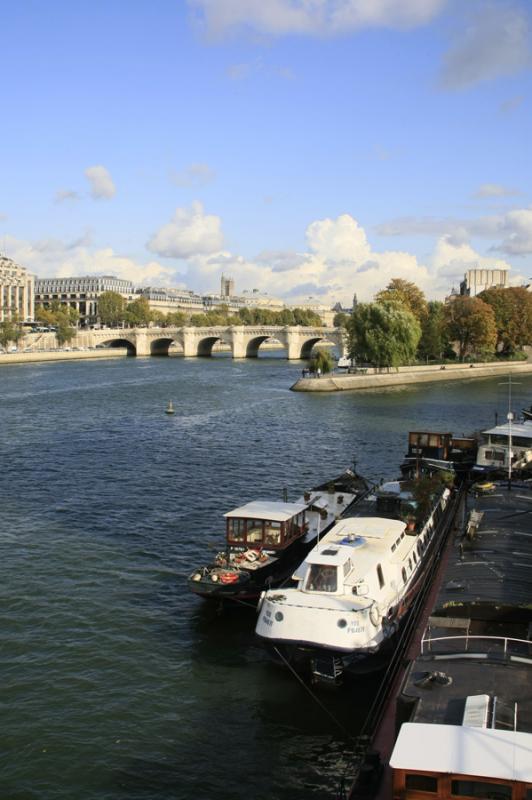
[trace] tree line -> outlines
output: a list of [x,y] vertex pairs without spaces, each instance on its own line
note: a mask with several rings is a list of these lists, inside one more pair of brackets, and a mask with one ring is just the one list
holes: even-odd
[[468,360],[491,360],[502,357],[511,359],[526,358],[522,348],[532,343],[532,295],[525,287],[491,288],[474,297],[466,296],[453,296],[445,303],[427,300],[423,292],[412,282],[397,278],[391,281],[385,289],[377,293],[372,303],[359,303],[353,309],[352,314],[337,314],[334,325],[344,326],[348,334],[350,357],[380,367],[394,367],[411,364],[417,361]]
[[98,301],[98,316],[102,323],[111,327],[126,325],[134,327],[144,327],[152,324],[158,327],[174,327],[191,326],[198,327],[242,325],[282,325],[323,326],[322,320],[318,314],[308,309],[283,309],[279,311],[256,308],[242,308],[236,313],[230,312],[229,307],[223,304],[214,309],[200,313],[188,313],[181,311],[164,313],[157,309],[151,309],[147,298],[141,297],[129,303],[118,293],[110,291],[101,294]]

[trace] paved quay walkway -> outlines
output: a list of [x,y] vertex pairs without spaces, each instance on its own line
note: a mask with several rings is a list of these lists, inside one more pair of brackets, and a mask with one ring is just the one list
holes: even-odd
[[402,367],[387,371],[381,371],[372,368],[361,374],[332,373],[319,377],[303,377],[290,387],[292,391],[314,392],[356,391],[386,387],[454,380],[468,380],[527,373],[532,373],[532,360],[527,361],[495,363],[460,364],[410,367]]

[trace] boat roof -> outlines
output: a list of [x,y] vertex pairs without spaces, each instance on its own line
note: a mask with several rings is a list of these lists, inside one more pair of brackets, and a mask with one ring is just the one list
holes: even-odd
[[406,723],[402,726],[389,763],[393,768],[398,769],[455,774],[517,781],[532,782],[532,734],[520,731],[426,723]]
[[[513,422],[511,425],[511,430],[512,436],[528,437],[532,439],[532,421],[519,422]],[[485,435],[494,435],[496,434],[509,436],[510,432],[510,427],[509,423],[506,423],[481,432]]]
[[306,510],[307,505],[303,503],[290,503],[258,500],[250,502],[224,514],[224,518],[248,518],[284,522]]
[[353,543],[358,536],[366,539],[381,540],[387,544],[389,539],[394,540],[406,527],[405,522],[400,520],[383,517],[373,516],[371,517],[358,517],[348,518],[341,520],[327,533],[325,538],[329,544],[333,542],[345,544],[342,540],[348,537],[353,537]]
[[532,561],[532,488],[529,482],[514,481],[510,492],[505,481],[497,482],[494,493],[468,498],[466,510],[482,512],[483,516],[471,542],[464,538],[462,550],[457,541],[451,552],[445,576],[440,588],[435,606],[439,612],[448,613],[444,610],[451,607],[453,616],[460,615],[459,608],[469,609],[481,605],[527,608],[530,603],[530,581]]

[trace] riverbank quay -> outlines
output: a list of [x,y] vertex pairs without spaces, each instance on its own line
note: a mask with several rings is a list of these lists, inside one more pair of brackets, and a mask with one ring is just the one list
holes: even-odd
[[99,360],[113,358],[122,358],[128,355],[128,348],[104,348],[102,349],[87,351],[65,351],[61,350],[49,351],[23,352],[0,354],[0,367],[19,364],[64,361]]
[[376,368],[370,368],[359,374],[345,374],[333,373],[319,377],[301,377],[289,388],[293,391],[302,392],[329,392],[356,391],[396,386],[457,380],[468,380],[527,373],[532,373],[532,361],[522,362],[485,363],[471,364],[465,363],[427,366],[400,367],[393,370],[380,370]]
[[[395,748],[402,725],[409,723],[412,730],[419,724],[419,750],[427,725],[462,726],[472,724],[466,721],[468,697],[486,698],[486,723],[479,726],[496,730],[507,729],[532,735],[532,610],[530,604],[529,574],[532,555],[530,536],[532,480],[518,480],[509,485],[505,479],[486,490],[472,486],[466,500],[462,519],[442,556],[440,567],[419,618],[401,670],[389,693],[380,721],[369,743],[371,758],[366,775],[381,773],[380,784],[376,780],[369,795],[377,800],[390,800],[399,793],[408,800],[409,792],[404,786],[405,772],[398,764]],[[436,769],[430,761],[421,759],[416,769],[425,773]],[[350,799],[362,796],[360,781],[351,788]]]

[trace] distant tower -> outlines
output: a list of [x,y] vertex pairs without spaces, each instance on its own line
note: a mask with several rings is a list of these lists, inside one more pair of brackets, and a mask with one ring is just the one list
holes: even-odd
[[234,295],[234,279],[231,277],[227,277],[222,274],[221,279],[221,297],[225,297],[228,298]]
[[354,292],[353,299],[353,306],[352,304],[353,310],[357,308],[358,304],[357,294],[355,293]]

